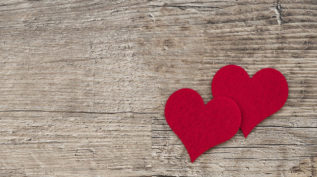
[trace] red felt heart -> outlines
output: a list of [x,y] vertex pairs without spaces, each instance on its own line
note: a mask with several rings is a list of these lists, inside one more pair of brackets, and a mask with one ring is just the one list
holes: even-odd
[[241,113],[237,104],[231,99],[223,97],[217,97],[205,104],[200,95],[195,91],[191,89],[180,89],[172,94],[167,101],[165,108],[165,117],[167,122],[171,128],[180,139],[186,148],[192,162],[194,162],[197,157],[212,147],[224,142],[228,140],[235,135],[239,128],[241,121]]
[[227,65],[219,70],[215,75],[212,82],[212,93],[214,97],[221,96],[225,96],[230,98],[234,100],[238,105],[242,114],[241,129],[245,137],[247,137],[254,127],[266,118],[279,110],[285,103],[287,99],[288,95],[288,85],[286,80],[284,76],[278,71],[274,69],[270,68],[266,68],[259,71],[251,78],[249,76],[247,72],[242,68],[238,66],[234,65]]

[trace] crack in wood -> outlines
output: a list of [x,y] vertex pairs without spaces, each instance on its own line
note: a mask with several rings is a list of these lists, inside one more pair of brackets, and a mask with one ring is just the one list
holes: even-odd
[[136,112],[130,111],[114,112],[100,112],[84,111],[66,111],[50,110],[1,110],[0,112],[35,112],[52,113],[71,113],[88,114],[158,114],[158,112]]
[[282,25],[284,22],[282,16],[282,7],[280,1],[281,0],[277,0],[274,10],[276,14],[276,18],[279,25]]
[[168,7],[173,8],[177,8],[181,10],[192,9],[197,9],[195,10],[200,9],[220,9],[219,7],[209,6],[201,6],[185,5],[179,5],[169,4],[165,4],[163,5],[150,5],[150,7],[157,8]]

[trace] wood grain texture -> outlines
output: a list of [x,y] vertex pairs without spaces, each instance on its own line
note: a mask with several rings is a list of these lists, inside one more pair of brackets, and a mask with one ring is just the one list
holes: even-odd
[[[268,176],[313,177],[317,175],[317,0],[250,0],[202,1],[184,0],[158,1],[134,0],[89,1],[79,0],[5,0],[0,3],[0,176],[143,176],[167,177],[186,176],[248,176],[257,177]],[[200,93],[206,102],[212,98],[210,84],[214,73],[221,67],[228,64],[242,65],[251,75],[263,67],[273,67],[285,74],[289,84],[289,98],[283,109],[264,121],[245,140],[240,132],[231,140],[208,151],[192,163],[180,141],[166,124],[163,113],[165,102],[169,95],[178,89],[186,87],[195,89]]]

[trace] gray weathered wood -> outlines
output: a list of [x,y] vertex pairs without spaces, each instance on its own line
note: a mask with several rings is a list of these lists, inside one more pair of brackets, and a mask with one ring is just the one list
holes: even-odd
[[[75,0],[54,1],[46,0],[2,0],[0,6],[0,176],[184,176],[289,176],[302,177],[317,176],[317,0],[258,0],[199,1],[179,0],[167,1],[125,0],[107,1],[95,0],[91,1]],[[289,85],[289,98],[283,109],[264,121],[245,140],[240,132],[229,141],[206,152],[194,163],[190,163],[188,155],[180,141],[166,124],[163,113],[165,102],[169,95],[178,89],[186,87],[195,89],[200,93],[206,102],[212,98],[210,85],[212,77],[218,69],[227,64],[237,64],[245,68],[251,75],[263,67],[274,67],[286,75]]]

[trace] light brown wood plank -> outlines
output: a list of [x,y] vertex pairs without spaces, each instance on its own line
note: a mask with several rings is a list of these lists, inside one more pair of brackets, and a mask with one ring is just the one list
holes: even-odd
[[[283,0],[193,1],[189,0],[151,1],[142,0],[132,1],[69,0],[63,1],[35,0],[7,0],[0,3],[0,176],[158,176],[238,176],[287,176],[302,177],[317,176],[317,5],[316,0]],[[287,103],[280,111],[264,121],[255,128],[246,140],[240,132],[227,142],[209,150],[197,159],[195,163],[191,163],[184,147],[165,122],[164,107],[168,96],[178,89],[186,87],[197,90],[206,102],[212,99],[210,86],[212,77],[218,69],[228,64],[236,64],[242,66],[252,75],[261,68],[270,67],[278,69],[286,76],[289,84],[289,97]]]

